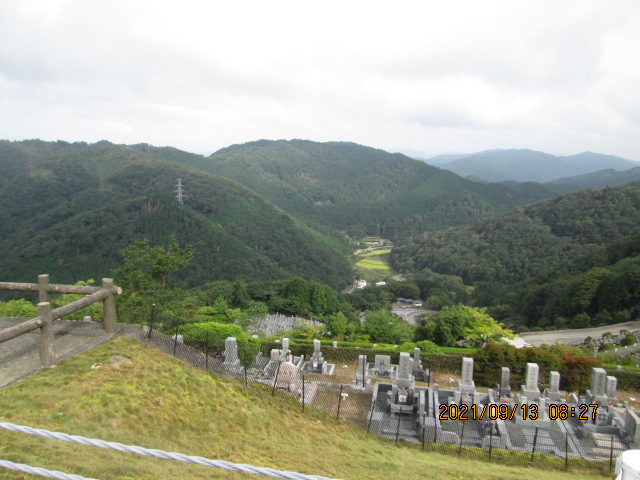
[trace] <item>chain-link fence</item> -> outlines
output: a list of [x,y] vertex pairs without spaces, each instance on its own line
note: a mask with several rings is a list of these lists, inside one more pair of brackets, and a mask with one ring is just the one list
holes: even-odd
[[[433,385],[434,379],[444,385],[455,382],[449,364],[446,372],[431,371],[427,382],[416,382],[411,394],[415,399],[399,407],[393,404],[392,395],[397,395],[392,378],[376,378],[361,374],[372,365],[362,365],[360,356],[354,363],[352,354],[342,357],[339,349],[326,348],[321,361],[309,354],[297,356],[286,349],[256,352],[255,347],[240,344],[214,345],[207,341],[192,345],[185,344],[180,335],[180,323],[165,320],[164,333],[157,329],[159,316],[156,320],[147,327],[146,339],[154,346],[197,367],[233,380],[248,388],[259,389],[261,393],[278,397],[313,417],[331,417],[357,429],[365,430],[400,445],[419,450],[514,465],[529,465],[546,468],[587,471],[606,475],[612,471],[615,458],[629,447],[618,434],[589,432],[575,419],[553,420],[544,415],[536,421],[520,418],[510,419],[488,414],[482,419],[457,419],[449,419],[441,414],[448,404],[438,402],[437,395],[445,390]],[[525,374],[515,367],[515,377]],[[224,347],[235,350],[231,355]],[[434,399],[427,401],[430,394]]]

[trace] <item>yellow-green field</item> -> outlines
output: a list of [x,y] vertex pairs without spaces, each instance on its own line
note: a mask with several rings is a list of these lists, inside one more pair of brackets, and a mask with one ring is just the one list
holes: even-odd
[[373,270],[391,270],[388,256],[392,249],[380,249],[372,252],[358,255],[358,259],[356,266],[364,269]]

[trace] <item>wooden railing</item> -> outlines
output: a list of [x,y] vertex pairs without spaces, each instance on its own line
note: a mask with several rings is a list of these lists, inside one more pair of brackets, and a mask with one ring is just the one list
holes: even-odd
[[[53,321],[68,315],[99,301],[103,301],[103,316],[104,328],[107,333],[115,333],[117,320],[114,295],[122,294],[122,289],[114,285],[113,280],[108,278],[102,279],[102,287],[49,284],[49,274],[38,275],[38,283],[26,283],[0,282],[0,290],[29,291],[37,291],[39,295],[38,316],[14,326],[0,331],[0,344],[36,329],[40,329],[40,359],[43,367],[51,367],[55,362],[55,356],[53,340]],[[50,293],[73,294],[83,294],[88,295],[79,300],[55,309],[51,308]]]

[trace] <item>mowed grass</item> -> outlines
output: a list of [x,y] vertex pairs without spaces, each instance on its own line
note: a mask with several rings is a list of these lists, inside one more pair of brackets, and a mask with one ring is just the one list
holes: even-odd
[[[495,464],[409,449],[343,425],[330,416],[307,407],[305,412],[292,400],[272,396],[269,388],[247,388],[235,381],[210,375],[154,349],[132,340],[117,338],[107,343],[59,364],[55,367],[0,390],[0,421],[145,447],[333,478],[360,480],[398,478],[405,480],[432,479],[463,480],[488,479],[580,479],[587,475]],[[0,430],[0,459],[106,480],[115,479],[168,479],[257,478],[245,474],[122,453]],[[0,469],[0,479],[35,479],[40,477]],[[114,363],[111,359],[117,355],[130,359],[131,363]]]

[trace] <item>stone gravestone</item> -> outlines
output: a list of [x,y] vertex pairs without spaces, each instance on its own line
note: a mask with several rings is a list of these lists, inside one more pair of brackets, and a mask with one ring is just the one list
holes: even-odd
[[225,359],[223,363],[223,366],[228,369],[236,370],[241,368],[240,361],[238,356],[238,352],[237,339],[234,337],[229,337],[225,339],[225,350],[224,355]]
[[289,339],[286,337],[282,339],[282,348],[280,357],[280,361],[283,362],[289,361]]
[[586,393],[588,398],[587,399],[589,403],[595,403],[604,406],[608,404],[608,400],[606,392],[607,388],[607,372],[602,368],[592,368],[590,388]]
[[298,398],[301,395],[302,387],[301,375],[297,367],[292,362],[283,362],[278,371],[275,385],[277,389],[283,390],[289,392]]
[[415,381],[424,382],[430,382],[430,373],[429,369],[424,369],[422,365],[420,356],[421,354],[421,349],[415,346],[414,350],[414,354],[413,375]]
[[609,400],[616,402],[617,381],[617,378],[613,376],[607,376],[606,379],[607,379],[605,393]]
[[264,373],[268,376],[272,376],[276,373],[278,366],[281,362],[280,360],[281,352],[279,349],[272,349],[270,353],[270,357],[268,362],[264,369]]
[[540,398],[540,391],[538,387],[538,383],[539,367],[536,363],[527,363],[526,369],[525,380],[525,385],[521,385],[522,395],[527,397],[529,401],[533,401]]
[[314,351],[312,355],[311,360],[312,366],[314,370],[320,368],[321,370],[324,363],[324,359],[321,352],[321,343],[319,339],[314,339],[313,343],[314,347]]
[[556,371],[551,371],[549,375],[549,387],[545,391],[545,397],[552,401],[557,401],[561,400],[560,385],[560,373]]
[[374,370],[375,376],[384,377],[391,377],[393,370],[391,363],[391,359],[389,355],[375,355]]
[[400,352],[399,364],[398,369],[396,375],[396,380],[401,382],[402,385],[410,383],[413,381],[413,374],[412,376],[414,362],[409,353],[405,352]]
[[462,361],[462,366],[461,377],[458,388],[461,394],[466,395],[473,395],[475,392],[475,384],[473,380],[473,359],[468,357],[464,357]]
[[502,367],[501,372],[501,379],[497,389],[500,397],[511,397],[510,376],[510,369],[507,367]]
[[624,426],[624,433],[628,440],[632,444],[631,448],[638,448],[640,445],[640,428],[637,426],[640,425],[640,419],[637,415],[631,408],[627,407],[626,412],[626,416]]

